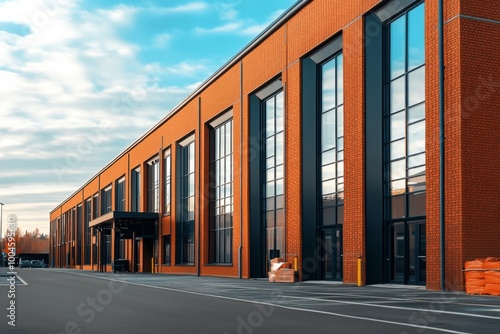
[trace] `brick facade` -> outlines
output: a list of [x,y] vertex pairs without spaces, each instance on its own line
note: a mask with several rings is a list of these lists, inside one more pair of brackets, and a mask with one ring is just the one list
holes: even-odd
[[[303,250],[302,225],[304,221],[302,209],[302,153],[309,148],[302,145],[302,88],[311,83],[303,82],[301,60],[333,38],[341,36],[344,66],[345,190],[345,218],[343,226],[343,283],[351,284],[357,283],[357,258],[366,259],[366,242],[371,236],[366,234],[366,168],[365,61],[368,56],[364,49],[372,36],[364,34],[367,15],[386,6],[396,6],[410,1],[368,1],[314,0],[299,2],[289,15],[268,29],[263,38],[250,45],[154,127],[50,213],[51,229],[51,265],[55,267],[73,267],[86,270],[98,270],[97,264],[84,265],[83,260],[74,258],[74,248],[81,247],[83,258],[85,245],[76,243],[76,218],[68,218],[65,236],[61,236],[63,216],[109,185],[113,185],[113,211],[115,207],[114,182],[125,175],[125,198],[127,211],[131,211],[131,171],[137,167],[141,168],[141,211],[147,211],[146,162],[156,155],[160,158],[160,211],[158,217],[158,256],[155,270],[162,273],[236,277],[249,278],[252,259],[250,252],[250,204],[253,199],[250,192],[250,167],[257,162],[261,149],[258,138],[250,131],[250,101],[252,94],[273,80],[281,78],[285,99],[285,253],[289,258],[298,257],[299,273],[302,278]],[[500,108],[496,98],[500,89],[500,74],[498,49],[500,32],[500,8],[495,0],[477,1],[445,2],[445,72],[446,252],[446,288],[453,290],[464,290],[462,270],[464,261],[487,256],[500,256],[499,158],[500,140]],[[427,176],[426,193],[426,286],[430,289],[440,289],[439,181],[439,124],[437,0],[425,0],[425,31],[426,170]],[[233,219],[232,264],[216,265],[210,263],[209,253],[210,197],[210,122],[229,110],[233,112]],[[178,209],[178,143],[192,133],[195,137],[196,152],[194,245],[196,262],[192,265],[178,265],[176,261]],[[169,147],[172,159],[172,207],[170,215],[163,215],[163,151]],[[163,236],[171,235],[171,265],[162,265]],[[141,242],[141,271],[151,270],[146,258],[150,247]],[[127,258],[132,259],[134,245],[127,239],[125,253]],[[362,281],[366,283],[367,265],[363,262]],[[111,258],[115,257],[113,240]]]

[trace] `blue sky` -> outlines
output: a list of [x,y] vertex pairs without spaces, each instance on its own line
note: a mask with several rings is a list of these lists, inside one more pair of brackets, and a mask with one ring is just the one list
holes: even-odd
[[3,221],[11,214],[16,214],[21,229],[30,231],[37,227],[46,234],[49,229],[49,212],[81,186],[125,148],[155,124],[211,74],[228,60],[282,13],[294,4],[296,0],[140,1],[118,1],[30,0],[0,1],[0,202],[4,202]]

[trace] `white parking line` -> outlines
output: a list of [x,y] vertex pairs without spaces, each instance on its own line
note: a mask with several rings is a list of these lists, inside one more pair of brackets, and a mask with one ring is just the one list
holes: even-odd
[[305,297],[283,296],[281,297],[285,298],[311,300],[331,301],[329,302],[334,303],[339,303],[344,304],[365,306],[391,309],[415,311],[424,312],[428,311],[434,313],[439,313],[444,314],[465,316],[472,317],[500,320],[500,317],[484,315],[469,313],[458,312],[437,310],[430,310],[419,308],[414,308],[397,306],[393,306],[373,304],[359,302],[355,302],[336,300],[332,300],[317,298]]

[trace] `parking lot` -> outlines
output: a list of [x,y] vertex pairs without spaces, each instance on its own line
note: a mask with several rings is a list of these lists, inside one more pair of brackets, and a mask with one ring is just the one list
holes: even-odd
[[[204,332],[276,333],[277,327],[288,333],[301,333],[309,327],[310,332],[322,332],[329,328],[334,332],[399,333],[495,333],[500,325],[500,298],[489,296],[472,296],[459,292],[441,292],[391,285],[359,287],[321,282],[281,283],[270,283],[265,280],[243,280],[223,278],[128,273],[122,274],[104,273],[59,269],[28,268],[19,270],[19,274],[29,285],[20,287],[20,298],[25,297],[22,290],[37,287],[44,288],[58,307],[68,304],[60,310],[72,310],[66,317],[75,318],[74,312],[79,300],[85,300],[85,296],[97,295],[106,284],[127,286],[115,299],[122,301],[110,303],[106,310],[112,316],[132,307],[141,314],[140,319],[150,319],[148,323],[158,330],[150,333],[165,332],[159,329],[163,320],[167,332],[194,330],[197,323],[205,323]],[[97,321],[81,327],[95,330],[99,328]]]

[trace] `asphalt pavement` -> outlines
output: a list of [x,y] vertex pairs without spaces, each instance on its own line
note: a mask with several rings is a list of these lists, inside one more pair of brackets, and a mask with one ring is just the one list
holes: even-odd
[[467,295],[462,292],[450,292],[444,293],[414,288],[391,285],[358,287],[322,282],[280,283],[270,283],[264,280],[243,280],[224,278],[185,276],[154,274],[124,274],[102,273],[66,269],[36,268],[18,269],[15,285],[9,283],[4,268],[0,268],[0,311],[0,333],[76,333],[252,333],[465,333],[497,333],[500,326],[500,297]]

